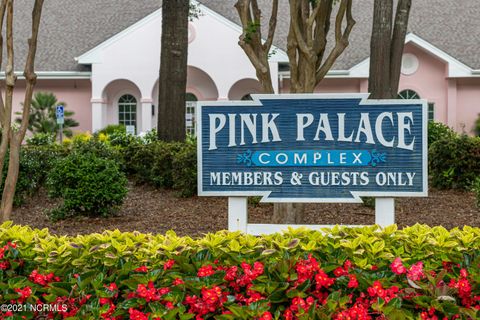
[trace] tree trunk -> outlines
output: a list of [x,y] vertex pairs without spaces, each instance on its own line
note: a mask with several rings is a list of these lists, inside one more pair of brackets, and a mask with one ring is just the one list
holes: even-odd
[[390,55],[392,28],[393,0],[375,0],[374,5],[373,24],[371,38],[371,44],[369,80],[369,86],[370,98],[376,99],[387,98],[391,98],[390,79]]
[[[0,105],[0,115],[1,123],[4,134],[2,138],[2,144],[0,148],[4,148],[5,138],[9,143],[9,160],[7,176],[5,181],[0,208],[0,217],[1,221],[5,221],[9,219],[11,215],[13,207],[13,203],[19,172],[19,168],[20,148],[28,127],[33,91],[37,77],[34,71],[34,67],[40,23],[44,0],[35,0],[32,12],[32,16],[31,37],[28,41],[28,50],[25,64],[24,75],[26,82],[26,86],[23,104],[24,105],[20,127],[15,133],[11,128],[12,97],[16,79],[13,68],[14,63],[13,28],[13,16],[14,12],[13,8],[14,0],[3,0],[0,9],[0,21],[3,22],[3,15],[6,10],[7,15],[6,28],[7,40],[6,93],[5,104]],[[0,152],[0,156],[4,156],[3,149]],[[3,166],[4,158],[0,161]]]
[[188,30],[189,0],[171,0],[167,1],[163,1],[162,10],[162,25],[159,85],[158,139],[168,141],[184,141],[186,136],[185,121],[185,101],[187,74],[188,38]]
[[411,0],[399,0],[398,2],[394,22],[393,19],[393,0],[375,0],[374,5],[373,25],[371,39],[370,69],[369,82],[369,86],[370,98],[377,99],[392,99],[397,97],[401,68],[402,58],[407,30],[411,4]]
[[16,187],[16,184],[18,179],[19,171],[20,143],[16,143],[12,137],[12,142],[10,146],[8,169],[7,176],[5,181],[0,210],[2,215],[1,220],[5,221],[9,219],[13,208],[13,204]]
[[[313,93],[315,88],[325,76],[348,45],[349,36],[356,21],[352,18],[352,0],[338,0],[338,9],[335,19],[334,38],[335,42],[331,50],[327,53],[327,39],[330,28],[330,22],[333,8],[337,1],[331,0],[308,1],[304,0],[289,0],[290,8],[290,27],[287,42],[287,50],[290,66],[290,81],[291,93]],[[243,29],[239,44],[246,53],[256,70],[258,78],[265,92],[274,92],[271,83],[271,77],[268,67],[268,59],[277,21],[278,0],[272,0],[272,13],[269,21],[268,36],[266,42],[262,43],[261,26],[261,20],[262,16],[258,6],[257,0],[238,0],[235,6],[238,12]],[[274,204],[273,223],[303,223],[304,204]]]
[[399,83],[401,68],[402,58],[405,42],[405,40],[408,28],[408,23],[411,5],[411,0],[399,0],[397,7],[396,14],[393,31],[391,46],[390,69],[390,86],[392,99],[396,97],[398,92]]

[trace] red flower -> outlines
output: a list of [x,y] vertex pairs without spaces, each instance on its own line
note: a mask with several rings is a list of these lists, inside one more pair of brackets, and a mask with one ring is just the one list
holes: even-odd
[[160,299],[160,295],[156,289],[155,289],[152,281],[149,281],[147,285],[147,286],[143,284],[138,284],[136,292],[138,297],[141,298],[145,299],[146,302],[155,301],[159,301]]
[[397,257],[392,263],[390,266],[391,269],[395,274],[400,275],[406,273],[407,271],[402,262],[401,258]]
[[270,312],[266,311],[266,313],[265,311],[259,319],[260,320],[272,320],[273,318],[272,314]]
[[144,265],[143,265],[139,267],[134,270],[135,272],[139,272],[146,273],[148,272],[148,268]]
[[161,295],[164,295],[170,292],[171,290],[167,287],[162,288],[158,289],[158,293]]
[[176,286],[182,284],[184,284],[184,281],[182,279],[178,278],[176,278],[172,283],[172,285]]
[[359,284],[358,285],[358,281],[355,275],[351,274],[347,275],[349,276],[348,288],[357,288]]
[[118,288],[116,284],[117,283],[110,283],[110,285],[106,286],[108,285],[104,285],[104,287],[108,289],[109,291],[114,292],[118,290]]
[[460,272],[460,277],[465,278],[469,277],[468,276],[468,273],[466,269],[461,269]]
[[197,274],[198,277],[205,277],[213,275],[215,272],[212,266],[213,265],[202,266],[198,271]]
[[340,277],[345,275],[348,274],[348,271],[341,267],[337,267],[334,271],[334,275],[337,277]]
[[142,312],[132,308],[129,309],[130,320],[148,320],[148,314],[145,314]]
[[232,266],[226,270],[226,274],[224,278],[224,280],[228,281],[232,281],[236,279],[237,275],[238,267],[236,266]]
[[59,282],[60,278],[55,276],[53,273],[51,273],[44,275],[40,274],[37,270],[33,270],[29,277],[29,280],[35,283],[43,286],[47,286],[50,283],[54,281]]
[[320,268],[319,264],[315,258],[310,254],[306,260],[301,259],[296,263],[295,268],[296,271],[298,276],[298,280],[296,281],[296,285],[298,285],[309,279],[311,280],[316,272],[320,270]]
[[347,259],[344,263],[344,269],[347,271],[352,268],[352,263],[351,261]]
[[413,265],[412,265],[408,271],[407,276],[410,280],[416,281],[420,280],[425,277],[424,273],[423,272],[423,262],[420,261]]
[[320,270],[315,276],[315,280],[317,283],[317,289],[323,287],[327,288],[334,284],[335,280],[334,278],[330,278],[321,268]]
[[23,303],[29,298],[32,293],[32,292],[31,288],[27,286],[28,287],[22,288],[24,289],[16,288],[13,290],[18,293],[20,296],[18,299],[19,304],[20,303]]
[[171,269],[175,263],[175,260],[171,259],[167,261],[166,261],[163,267],[165,271],[166,270]]

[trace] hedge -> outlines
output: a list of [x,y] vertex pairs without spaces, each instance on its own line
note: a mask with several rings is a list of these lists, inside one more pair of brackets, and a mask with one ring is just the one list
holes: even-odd
[[447,138],[443,138],[433,143],[429,149],[429,173],[432,177],[431,184],[433,187],[445,189],[455,188],[468,190],[480,175],[480,137],[471,137],[464,135]]
[[35,319],[46,316],[56,319],[335,319],[480,319],[480,229],[469,227],[448,231],[441,227],[414,226],[399,230],[394,225],[381,230],[376,226],[350,229],[337,227],[321,232],[302,230],[290,230],[286,233],[257,237],[223,231],[197,239],[176,236],[172,231],[162,235],[108,231],[103,233],[71,237],[61,237],[50,234],[47,229],[40,230],[4,223],[0,228],[0,300],[12,303],[57,304],[60,312],[41,312],[29,311],[3,314],[3,319]]

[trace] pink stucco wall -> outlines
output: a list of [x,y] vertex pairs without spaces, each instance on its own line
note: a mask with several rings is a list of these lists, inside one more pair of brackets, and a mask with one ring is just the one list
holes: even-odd
[[[480,78],[448,78],[448,66],[447,62],[442,60],[412,43],[408,43],[405,48],[405,53],[409,53],[415,55],[419,62],[418,69],[411,75],[401,74],[399,89],[401,91],[408,89],[415,91],[423,99],[434,104],[434,120],[446,124],[453,128],[458,132],[464,132],[472,135],[474,124],[480,113]],[[320,84],[315,91],[325,93],[347,93],[368,92],[368,79],[364,78],[326,78]],[[285,79],[279,83],[281,93],[288,93],[290,89],[289,79]]]
[[[349,78],[326,78],[316,87],[315,92],[322,93],[356,93],[361,92],[360,87],[361,79]],[[290,93],[290,79],[284,79],[280,84],[280,93]]]
[[464,130],[468,133],[472,133],[475,121],[480,117],[480,78],[469,78],[467,79],[457,79],[457,86],[457,122],[460,130]]
[[447,93],[448,89],[447,70],[447,64],[423,50],[412,44],[407,44],[404,51],[415,55],[419,61],[419,66],[417,71],[411,75],[406,75],[402,74],[400,80],[399,91],[410,89],[418,93],[422,99],[426,99],[430,103],[434,103],[435,105],[434,117],[436,121],[447,123],[447,103],[448,97]]
[[[91,131],[91,94],[91,87],[90,80],[47,80],[39,79],[35,88],[35,92],[41,91],[46,92],[53,92],[59,101],[66,103],[67,109],[75,112],[74,118],[81,124],[72,130],[77,131]],[[15,89],[13,103],[14,112],[21,111],[23,101],[25,92],[25,81],[19,80]]]

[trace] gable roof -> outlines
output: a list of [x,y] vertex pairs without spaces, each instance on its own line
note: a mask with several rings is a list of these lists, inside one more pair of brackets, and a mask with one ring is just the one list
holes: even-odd
[[[160,0],[143,0],[139,1],[123,0],[50,0],[45,2],[41,26],[36,64],[36,69],[40,71],[89,71],[89,66],[78,64],[74,58],[80,56],[154,12],[160,8]],[[462,5],[450,0],[422,0],[413,2],[409,27],[409,31],[446,54],[474,70],[480,70],[480,0],[463,0]],[[354,17],[357,23],[352,32],[349,46],[334,66],[335,70],[348,70],[368,58],[373,0],[355,0],[354,5]],[[26,42],[30,27],[30,14],[33,0],[16,0],[15,15],[16,70],[22,70],[27,49]],[[274,44],[282,49],[286,49],[286,36],[288,32],[289,9],[287,0],[280,0],[277,29]],[[236,11],[233,6],[236,0],[200,0],[199,2],[235,23],[239,22]],[[268,10],[271,0],[259,0],[261,7],[265,9],[262,16],[268,18]]]

